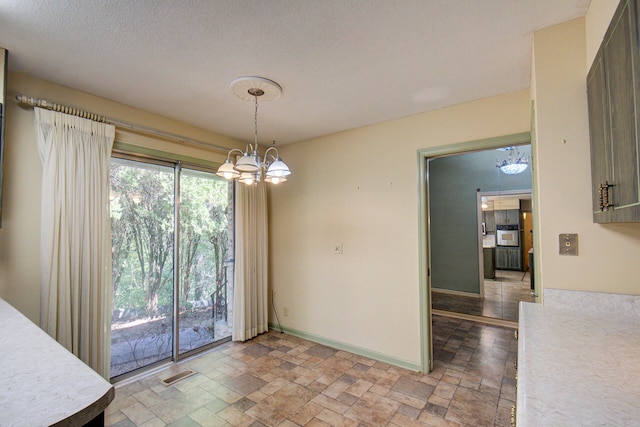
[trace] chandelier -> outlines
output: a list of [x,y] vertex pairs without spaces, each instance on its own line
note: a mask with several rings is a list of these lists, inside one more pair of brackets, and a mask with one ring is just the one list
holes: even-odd
[[521,173],[527,168],[529,160],[527,156],[521,154],[515,146],[498,149],[504,151],[510,151],[507,159],[502,161],[496,160],[496,167],[500,169],[504,173],[508,175],[513,175]]
[[[216,174],[228,180],[236,180],[248,185],[256,184],[261,181],[276,184],[286,181],[291,172],[286,164],[280,159],[278,149],[272,146],[267,149],[261,160],[258,144],[258,127],[257,122],[259,97],[266,101],[277,99],[282,91],[281,87],[274,81],[260,77],[241,77],[231,82],[230,87],[236,96],[244,100],[253,100],[255,104],[254,121],[254,143],[246,145],[244,152],[239,149],[233,149],[228,152],[227,159],[219,168]],[[230,157],[235,153],[241,156],[234,164]]]

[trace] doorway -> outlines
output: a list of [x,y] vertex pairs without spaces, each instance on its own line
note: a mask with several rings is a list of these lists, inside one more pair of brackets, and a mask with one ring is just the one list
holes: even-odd
[[[422,360],[423,367],[428,370],[432,365],[432,345],[430,333],[431,316],[435,309],[432,306],[432,290],[437,287],[444,288],[449,287],[448,295],[455,295],[459,293],[463,296],[473,295],[474,299],[480,299],[480,274],[484,271],[480,261],[483,248],[478,236],[482,221],[476,213],[479,192],[490,189],[486,182],[477,178],[476,174],[479,163],[470,161],[466,166],[452,165],[454,161],[466,154],[481,153],[488,157],[481,167],[490,169],[494,173],[501,173],[496,167],[496,160],[501,156],[495,150],[502,147],[521,147],[531,143],[531,133],[517,134],[422,150],[418,154],[420,179],[419,183],[420,199],[419,213],[420,265],[420,306],[421,318]],[[440,187],[433,186],[434,172],[437,166],[454,172],[455,178],[443,180]],[[512,188],[532,190],[532,180],[529,174],[528,184]],[[501,180],[496,190],[506,191],[507,186],[501,177],[495,177]],[[453,221],[457,215],[465,218],[459,223]],[[467,188],[462,182],[471,183],[471,189]],[[465,201],[456,202],[461,194]],[[496,318],[496,324],[506,323]],[[471,211],[471,216],[462,213]],[[456,312],[447,314],[455,316]]]

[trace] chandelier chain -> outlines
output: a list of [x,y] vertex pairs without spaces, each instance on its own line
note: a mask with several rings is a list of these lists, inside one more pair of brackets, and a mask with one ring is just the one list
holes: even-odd
[[254,133],[255,151],[257,151],[258,141],[258,123],[257,119],[258,113],[258,96],[254,94],[255,103],[254,122]]

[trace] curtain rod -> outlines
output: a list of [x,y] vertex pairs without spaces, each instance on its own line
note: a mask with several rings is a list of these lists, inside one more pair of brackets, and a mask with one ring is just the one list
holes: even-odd
[[55,103],[50,102],[44,99],[28,97],[24,95],[17,95],[15,98],[17,103],[22,106],[43,108],[45,109],[72,115],[88,119],[95,121],[110,124],[122,128],[149,135],[161,137],[183,143],[187,143],[207,148],[226,153],[228,152],[230,148],[224,147],[171,133],[140,125],[109,118],[98,114]]

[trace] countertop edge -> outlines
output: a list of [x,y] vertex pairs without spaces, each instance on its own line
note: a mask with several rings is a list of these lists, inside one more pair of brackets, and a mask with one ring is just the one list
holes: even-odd
[[80,411],[73,414],[64,419],[55,423],[50,427],[80,427],[85,425],[103,413],[108,406],[113,400],[115,396],[115,389],[112,385],[106,393],[94,402]]

